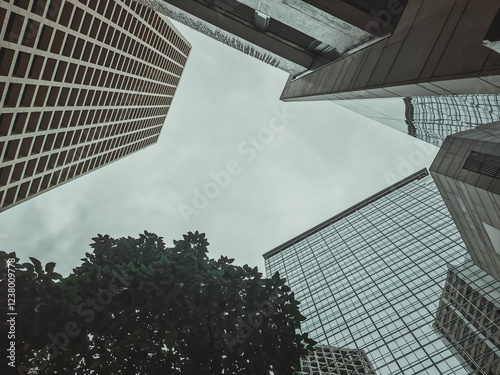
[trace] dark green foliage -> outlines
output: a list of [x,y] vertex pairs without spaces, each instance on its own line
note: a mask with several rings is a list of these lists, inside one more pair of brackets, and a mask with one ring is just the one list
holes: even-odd
[[[263,278],[256,268],[235,266],[232,259],[223,256],[218,260],[208,258],[207,241],[204,234],[189,233],[172,248],[166,248],[160,236],[146,232],[138,238],[121,238],[116,240],[99,234],[91,245],[93,249],[71,275],[63,279],[54,272],[55,263],[47,263],[44,271],[39,261],[31,257],[32,264],[17,264],[16,274],[18,319],[16,337],[17,365],[22,364],[28,368],[35,367],[36,354],[41,374],[227,374],[267,374],[272,369],[276,375],[293,374],[298,368],[300,359],[315,343],[306,336],[295,333],[304,318],[298,310],[298,302],[278,274],[269,279]],[[0,253],[0,268],[5,270],[5,259],[16,255]],[[4,299],[5,271],[0,278],[1,292]]]

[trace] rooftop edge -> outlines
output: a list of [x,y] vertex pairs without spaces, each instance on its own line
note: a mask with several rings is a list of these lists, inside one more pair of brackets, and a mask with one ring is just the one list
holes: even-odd
[[272,256],[280,252],[291,245],[300,241],[306,237],[320,230],[350,214],[372,202],[412,182],[429,175],[427,168],[424,168],[386,188],[365,199],[325,221],[315,226],[299,235],[284,243],[263,254],[264,259],[268,259]]

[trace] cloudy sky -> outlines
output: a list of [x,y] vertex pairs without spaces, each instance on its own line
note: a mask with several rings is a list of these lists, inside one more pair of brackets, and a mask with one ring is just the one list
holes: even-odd
[[329,102],[282,103],[278,100],[288,75],[177,23],[178,28],[192,44],[193,48],[158,143],[148,148],[12,208],[0,214],[0,250],[16,251],[23,262],[33,255],[43,262],[55,261],[58,272],[67,275],[89,249],[88,245],[97,233],[118,237],[135,236],[145,229],[163,236],[168,245],[188,231],[198,230],[206,233],[210,244],[210,257],[225,255],[236,258],[236,264],[256,266],[264,273],[262,254],[415,171],[430,165],[438,149]]

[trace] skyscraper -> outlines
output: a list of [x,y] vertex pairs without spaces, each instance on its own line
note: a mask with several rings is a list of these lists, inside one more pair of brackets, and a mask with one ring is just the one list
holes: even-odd
[[367,99],[338,100],[334,103],[376,121],[438,147],[441,146],[447,136],[475,128],[480,125],[500,121],[500,95],[494,94],[470,94],[465,95],[416,96],[403,98]]
[[352,350],[345,348],[335,348],[322,345],[316,345],[314,351],[310,353],[306,358],[301,359],[301,370],[300,375],[377,375],[368,360],[365,353],[361,350]]
[[469,95],[418,96],[404,99],[406,110],[406,122],[408,126],[408,133],[417,138],[440,147],[447,136],[467,130],[473,129],[480,125],[500,121],[500,95],[489,95],[471,94]]
[[428,172],[422,170],[370,197],[265,254],[266,274],[271,275],[278,271],[301,302],[301,313],[307,318],[302,328],[321,344],[336,347],[363,350],[378,375],[413,374],[431,374],[464,375],[468,373],[432,327],[447,270],[447,263],[461,263],[467,253],[462,240]]
[[[335,1],[335,13],[327,6],[316,1],[290,0],[282,1],[264,0],[137,0],[165,15],[234,48],[290,73],[294,76],[319,67],[338,58],[342,54],[377,36],[382,32],[389,32],[387,26],[384,30],[365,28],[370,22],[378,26],[370,12],[380,7],[378,3],[355,0]],[[397,20],[395,15],[391,20]]]
[[131,0],[91,1],[10,1],[0,2],[0,64],[0,211],[150,145],[157,141],[190,50],[190,45],[168,20],[161,17],[149,8]]
[[475,264],[496,279],[500,281],[500,122],[480,126],[474,129],[462,132],[449,136],[444,143],[430,168],[430,172],[466,245],[470,255]]
[[495,375],[500,373],[500,281],[496,280],[476,266],[471,262],[467,262],[461,265],[449,267],[446,283],[439,304],[434,325],[457,356],[472,374],[483,375]]
[[287,101],[357,99],[468,94],[500,94],[500,55],[490,43],[484,43],[485,40],[497,40],[500,20],[497,15],[500,9],[500,3],[495,0],[486,0],[479,3],[473,0],[457,1],[409,0],[404,9],[393,4],[401,4],[396,0],[384,0],[376,3],[385,3],[385,8],[380,12],[379,23],[382,25],[402,13],[393,31],[389,36],[365,43],[339,58],[307,74],[297,77],[291,77],[284,89],[280,99]]
[[406,98],[401,98],[370,99],[335,100],[331,102],[335,104],[350,110],[358,114],[362,115],[379,123],[390,127],[406,134],[410,134],[406,118],[407,118],[406,107],[405,102]]
[[499,44],[500,4],[495,0],[486,0],[478,4],[474,0],[438,2],[427,0],[247,0],[136,0],[215,39],[290,73],[281,96],[282,101],[332,100],[474,94],[500,94],[500,63]]

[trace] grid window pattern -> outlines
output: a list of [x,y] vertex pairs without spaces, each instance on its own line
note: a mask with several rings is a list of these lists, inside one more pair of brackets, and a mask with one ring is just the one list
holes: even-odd
[[467,366],[471,368],[473,374],[482,375],[496,375],[500,373],[500,282],[490,276],[470,262],[456,267],[450,267],[436,316],[435,327],[457,351]]
[[[303,13],[304,21],[309,25],[300,30],[272,18],[268,18],[267,25],[264,30],[266,42],[264,47],[251,41],[253,32],[258,29],[253,27],[256,18],[256,6],[252,7],[245,5],[245,1],[231,0],[203,0],[175,2],[160,0],[136,0],[193,29],[250,56],[294,75],[307,71],[311,63],[315,59],[325,63],[333,58],[327,54],[335,49],[326,43],[322,43],[310,35],[312,22],[316,23],[315,27],[322,30],[328,35],[330,26],[334,30],[334,25],[327,26],[328,21],[312,18]],[[280,1],[268,1],[267,8],[279,8],[286,6]],[[194,7],[189,3],[195,3],[197,7],[207,9],[193,12],[190,8]],[[231,23],[221,22],[226,18],[231,19]],[[317,51],[309,46],[318,46]],[[215,6],[216,14],[212,14]],[[272,9],[273,13],[280,10]],[[297,12],[292,18],[297,17]],[[346,48],[350,43],[345,43]],[[329,20],[334,23],[334,19]]]
[[87,1],[65,0],[12,0],[0,2],[0,106],[0,210],[4,209],[157,142],[158,138],[191,47],[170,23],[149,8],[131,0]]
[[376,375],[365,354],[362,350],[352,350],[344,348],[334,348],[322,345],[317,345],[314,351],[310,353],[307,357],[301,360],[301,375]]
[[406,119],[409,134],[434,145],[440,147],[448,135],[475,128],[480,125],[493,122],[500,121],[500,95],[488,94],[473,94],[469,95],[437,96],[413,97],[405,99],[406,111]]
[[473,151],[469,156],[466,161],[463,168],[469,170],[473,171],[492,177],[500,179],[500,156],[490,155]]
[[461,375],[467,374],[459,360],[454,357],[432,325],[446,276],[446,263],[461,262],[467,252],[456,227],[431,177],[423,171],[375,195],[308,232],[265,254],[266,272],[271,275],[278,271],[284,277],[301,304],[301,313],[307,317],[302,329],[320,343],[330,346],[364,350],[378,375],[398,374]]

